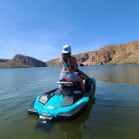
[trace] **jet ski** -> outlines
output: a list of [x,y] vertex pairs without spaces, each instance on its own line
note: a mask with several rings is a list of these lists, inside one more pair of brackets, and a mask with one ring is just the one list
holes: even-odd
[[29,106],[28,110],[28,114],[38,115],[40,119],[45,120],[50,120],[54,119],[61,120],[66,119],[71,119],[81,114],[86,108],[89,103],[90,99],[94,97],[95,93],[96,84],[96,80],[92,77],[92,78],[87,76],[87,75],[80,71],[80,75],[78,76],[84,76],[83,82],[85,87],[86,92],[84,94],[83,92],[78,84],[70,81],[62,80],[56,82],[60,87],[61,85],[60,89],[59,87],[52,90],[44,93],[40,95],[39,94],[30,106]]

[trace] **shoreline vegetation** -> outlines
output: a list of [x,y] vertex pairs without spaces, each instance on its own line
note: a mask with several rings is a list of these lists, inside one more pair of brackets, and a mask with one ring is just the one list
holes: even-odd
[[[139,41],[133,41],[125,44],[113,45],[107,45],[97,51],[92,51],[81,53],[74,55],[76,57],[78,64],[78,65],[82,66],[95,65],[104,65],[115,64],[113,65],[120,64],[139,64]],[[17,68],[36,67],[41,67],[54,66],[58,66],[58,58],[57,58],[44,62],[35,58],[27,56],[21,54],[17,54],[11,59],[0,59],[0,68]]]

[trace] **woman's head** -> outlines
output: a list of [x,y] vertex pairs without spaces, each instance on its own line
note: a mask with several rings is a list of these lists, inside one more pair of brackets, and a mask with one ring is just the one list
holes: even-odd
[[67,54],[71,55],[71,49],[70,45],[64,45],[62,50],[62,54]]

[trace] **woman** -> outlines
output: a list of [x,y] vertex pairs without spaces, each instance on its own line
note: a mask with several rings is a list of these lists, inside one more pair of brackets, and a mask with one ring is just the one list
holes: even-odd
[[60,76],[60,80],[64,79],[74,82],[79,82],[81,86],[83,92],[85,92],[84,86],[82,82],[82,79],[78,76],[76,72],[78,72],[78,65],[75,57],[71,56],[71,47],[68,45],[64,45],[63,48],[61,56],[59,60],[61,71]]

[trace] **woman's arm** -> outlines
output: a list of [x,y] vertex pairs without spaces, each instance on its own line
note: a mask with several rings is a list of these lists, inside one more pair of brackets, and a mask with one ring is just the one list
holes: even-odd
[[62,69],[61,62],[62,64],[62,57],[60,57],[58,61],[59,63],[60,69]]
[[78,71],[78,66],[77,61],[75,57],[72,57],[72,63],[73,69],[74,71]]

